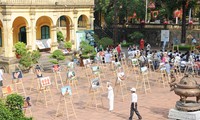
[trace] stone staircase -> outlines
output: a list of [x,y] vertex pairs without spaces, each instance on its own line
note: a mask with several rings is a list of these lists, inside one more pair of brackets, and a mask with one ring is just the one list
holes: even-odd
[[[39,62],[39,64],[42,68],[44,71],[48,71],[52,69],[53,63],[49,62],[50,60],[54,60],[48,56],[52,55],[48,52],[41,52],[41,56],[38,62]],[[64,61],[60,61],[59,64],[59,65],[63,66],[61,65],[67,65],[67,63],[71,60],[65,59]]]

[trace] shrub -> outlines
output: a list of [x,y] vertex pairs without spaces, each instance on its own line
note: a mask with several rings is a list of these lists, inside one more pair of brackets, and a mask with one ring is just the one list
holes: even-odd
[[21,55],[25,54],[27,50],[26,48],[26,44],[22,42],[17,42],[14,46],[16,50],[15,49],[16,54]]
[[89,43],[85,41],[81,41],[80,46],[80,47],[82,50],[82,55],[84,55],[91,54],[95,52],[94,47],[89,44]]
[[144,37],[144,35],[140,32],[134,32],[128,35],[129,39],[131,39],[133,42],[133,40],[137,43],[138,43],[140,39]]
[[58,32],[57,33],[57,38],[58,42],[65,40],[64,39],[63,33],[60,31]]
[[108,46],[113,45],[113,40],[108,37],[105,37],[99,40],[98,45],[103,45],[101,46],[105,49],[108,45],[110,45]]
[[64,45],[65,48],[70,49],[72,48],[72,43],[68,41],[69,42],[65,42]]
[[39,63],[38,62],[39,58],[41,57],[41,53],[37,50],[33,50],[31,54],[33,64]]
[[28,68],[32,67],[32,65],[38,63],[38,61],[41,55],[39,51],[37,50],[33,50],[32,52],[28,51],[22,55],[19,62],[24,68],[25,69],[30,69]]
[[7,110],[7,108],[3,102],[1,100],[0,103],[0,120],[14,120],[12,113],[8,108]]
[[19,63],[24,67],[26,68],[24,69],[27,69],[31,67],[33,63],[31,55],[31,52],[26,52],[28,53],[23,54],[20,59]]
[[[17,94],[11,94],[7,96],[5,105],[6,109],[4,107],[5,111],[6,112],[7,112],[9,116],[5,116],[5,117],[9,118],[4,120],[32,120],[32,118],[28,118],[24,116],[23,112],[23,108],[22,110],[24,104],[24,100],[23,97]],[[2,105],[4,106],[3,103]],[[0,119],[3,120],[5,119]],[[12,119],[11,117],[12,115]]]
[[64,60],[65,60],[65,58],[64,53],[60,50],[55,50],[50,56],[50,58],[53,58],[55,60],[50,60],[51,63],[55,64],[59,64],[59,61]]
[[[179,50],[188,51],[191,49],[191,45],[179,45]],[[175,49],[177,49],[176,45],[174,48]]]

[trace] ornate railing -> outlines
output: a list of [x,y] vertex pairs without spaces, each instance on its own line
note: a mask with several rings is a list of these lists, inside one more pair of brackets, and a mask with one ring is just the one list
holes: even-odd
[[94,0],[0,0],[0,4],[11,5],[94,5]]

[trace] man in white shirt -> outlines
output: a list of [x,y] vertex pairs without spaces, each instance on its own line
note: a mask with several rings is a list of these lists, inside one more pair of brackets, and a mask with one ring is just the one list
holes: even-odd
[[4,70],[0,69],[0,98],[2,96],[2,92],[3,80],[4,79],[3,75],[3,71]]
[[136,89],[135,88],[131,88],[130,90],[132,94],[131,95],[132,98],[131,103],[130,115],[129,120],[133,120],[132,119],[134,112],[135,112],[139,120],[142,120],[142,118],[138,110],[137,109],[137,104],[138,98],[136,93]]

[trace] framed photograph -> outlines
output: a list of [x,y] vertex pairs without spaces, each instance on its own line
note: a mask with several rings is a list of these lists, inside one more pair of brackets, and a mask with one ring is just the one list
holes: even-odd
[[146,67],[141,67],[141,72],[143,73],[148,72],[148,68],[145,66]]
[[22,71],[16,71],[11,73],[13,74],[12,75],[13,79],[19,79],[23,78]]
[[70,71],[68,72],[67,73],[67,78],[71,80],[75,78],[75,72],[74,71]]
[[60,65],[53,65],[52,68],[53,72],[60,72],[61,70],[61,69]]
[[71,87],[69,86],[65,86],[61,88],[61,93],[63,96],[68,95],[72,96],[70,95],[72,95]]
[[12,87],[9,85],[7,86],[2,87],[2,93],[5,94],[11,94],[13,91]]
[[70,62],[67,64],[67,68],[72,69],[74,69],[74,62]]
[[117,68],[121,67],[121,63],[119,62],[115,62],[115,67]]
[[41,69],[39,65],[38,64],[35,68],[35,72],[37,76],[37,78],[39,78],[43,77],[42,74]]
[[121,81],[125,80],[125,76],[124,72],[118,72],[117,75],[117,82],[121,82]]
[[93,73],[97,73],[101,71],[100,70],[99,66],[92,66],[91,68]]
[[50,77],[44,77],[40,78],[40,83],[42,87],[50,86],[51,84],[51,82]]
[[131,59],[132,65],[138,65],[138,60],[136,59]]
[[96,78],[91,80],[91,84],[92,86],[91,85],[92,89],[96,89],[100,87],[100,85],[99,78]]

